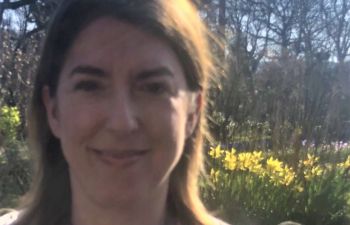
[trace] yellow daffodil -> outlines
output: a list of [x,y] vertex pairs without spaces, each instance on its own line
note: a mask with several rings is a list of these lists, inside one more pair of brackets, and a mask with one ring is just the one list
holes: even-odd
[[233,170],[232,171],[236,169],[237,165],[237,156],[235,155],[236,151],[236,150],[232,148],[231,151],[225,151],[226,155],[223,161],[224,165],[225,168],[229,170]]
[[303,161],[303,165],[306,167],[311,167],[315,165],[319,160],[319,157],[317,157],[313,155],[308,153],[307,155],[307,159]]
[[306,180],[310,180],[315,177],[320,176],[323,174],[324,170],[319,166],[315,166],[309,169],[305,169],[304,172],[304,176]]
[[287,166],[279,173],[280,179],[280,184],[287,186],[289,186],[294,180],[296,176],[295,172],[294,171],[291,167],[287,167]]
[[218,146],[214,148],[212,146],[210,149],[209,154],[213,159],[217,159],[221,157],[224,151],[222,150],[220,145],[216,145]]
[[251,153],[247,152],[248,153],[241,153],[238,155],[239,169],[243,171],[247,170],[250,166],[251,162],[252,163],[250,159],[251,157],[250,158]]
[[346,168],[350,168],[350,154],[347,158],[347,159],[344,164]]
[[283,167],[283,163],[277,159],[275,159],[272,157],[271,157],[267,160],[266,164],[266,168],[268,172],[273,172],[271,173],[280,172],[283,170],[282,165]]
[[251,153],[251,152],[240,153],[238,156],[238,169],[243,171],[247,171],[245,170],[252,172],[256,174],[261,174],[262,170],[262,166],[261,162],[263,159],[262,152],[255,151]]

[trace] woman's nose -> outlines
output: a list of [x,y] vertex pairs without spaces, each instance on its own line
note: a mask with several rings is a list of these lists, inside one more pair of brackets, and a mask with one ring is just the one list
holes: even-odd
[[125,93],[118,93],[112,97],[110,102],[110,106],[107,106],[109,111],[108,118],[106,122],[106,127],[110,130],[122,134],[126,134],[131,133],[139,128],[138,112],[135,105],[130,97]]

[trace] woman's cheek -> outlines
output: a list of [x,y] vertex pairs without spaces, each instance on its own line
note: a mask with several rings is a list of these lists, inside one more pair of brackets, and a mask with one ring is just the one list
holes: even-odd
[[93,131],[93,127],[98,125],[99,121],[100,121],[104,118],[103,112],[103,108],[105,108],[103,101],[97,102],[99,101],[84,101],[77,99],[72,98],[68,105],[64,106],[65,110],[65,124],[71,128],[65,129],[67,132],[70,131],[72,136],[84,135],[84,136]]

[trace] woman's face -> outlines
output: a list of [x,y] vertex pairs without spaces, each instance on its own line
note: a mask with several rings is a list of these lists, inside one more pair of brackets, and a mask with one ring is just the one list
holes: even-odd
[[47,86],[44,88],[43,95],[51,130],[60,141],[65,158],[68,163],[74,200],[75,195],[105,204],[157,197],[161,193],[166,193],[170,175],[182,155],[186,138],[191,134],[197,119],[197,112],[200,102],[200,96],[189,92],[181,65],[173,51],[164,41],[129,24],[108,17],[97,19],[81,31],[68,52],[61,71],[56,96],[50,99]]

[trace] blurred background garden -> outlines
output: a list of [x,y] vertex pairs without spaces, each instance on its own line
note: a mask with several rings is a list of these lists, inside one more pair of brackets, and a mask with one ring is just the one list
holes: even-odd
[[[212,32],[223,41],[223,49],[213,44],[223,76],[211,89],[208,113],[212,140],[207,143],[205,150],[207,161],[206,168],[209,177],[200,181],[202,196],[207,206],[218,215],[234,225],[274,225],[287,220],[292,220],[304,225],[350,225],[350,0],[204,0],[195,2]],[[32,172],[31,155],[27,146],[26,115],[36,66],[50,17],[62,0],[0,0],[0,208],[12,208],[16,206],[24,193],[28,190]]]

